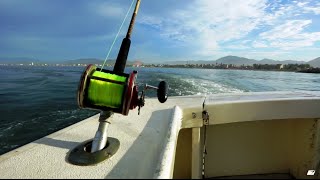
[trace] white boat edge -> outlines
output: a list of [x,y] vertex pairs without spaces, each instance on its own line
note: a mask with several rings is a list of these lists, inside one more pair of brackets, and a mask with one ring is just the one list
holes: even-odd
[[[202,178],[202,159],[203,135],[202,102],[206,99],[205,108],[208,112],[210,117],[209,124],[209,142],[219,143],[224,142],[226,137],[215,134],[221,128],[227,129],[236,124],[239,131],[246,126],[251,126],[255,128],[260,128],[252,124],[260,123],[277,122],[279,126],[263,124],[264,129],[273,128],[279,138],[291,138],[283,135],[278,128],[285,128],[284,132],[290,131],[287,122],[301,123],[301,137],[308,137],[301,140],[301,144],[309,142],[309,134],[303,133],[302,127],[314,127],[311,134],[316,137],[312,140],[313,150],[305,153],[306,159],[296,159],[304,163],[300,165],[288,165],[288,159],[266,157],[260,160],[265,161],[270,160],[269,165],[263,164],[259,167],[254,167],[255,159],[247,159],[247,168],[221,170],[215,165],[211,165],[217,169],[206,168],[205,173],[205,178],[244,175],[254,172],[258,174],[269,173],[289,173],[297,178],[310,178],[306,171],[315,169],[318,174],[320,156],[319,152],[320,146],[319,130],[320,108],[320,92],[310,91],[294,91],[290,92],[268,92],[225,94],[170,97],[166,103],[160,104],[156,98],[146,99],[146,105],[142,110],[139,117],[136,110],[130,112],[129,116],[113,115],[109,129],[110,136],[120,140],[120,148],[116,154],[104,162],[91,166],[78,166],[70,164],[66,159],[68,153],[80,143],[93,138],[98,126],[98,114],[59,131],[0,156],[0,178],[94,178],[152,178],[156,179],[185,177]],[[188,138],[185,144],[191,143],[190,151],[191,156],[186,158],[185,167],[178,163],[183,161],[180,157],[184,152],[178,140]],[[279,145],[279,151],[274,151],[277,156],[288,150],[281,146],[282,140],[275,139],[272,143]],[[268,132],[254,132],[260,137],[267,138]],[[221,138],[221,142],[212,140]],[[223,151],[219,154],[218,156],[224,156]],[[257,147],[257,151],[265,152]],[[221,168],[226,161],[220,163]],[[278,163],[276,167],[270,164]],[[182,137],[182,133],[189,134]],[[223,148],[223,143],[218,145]]]

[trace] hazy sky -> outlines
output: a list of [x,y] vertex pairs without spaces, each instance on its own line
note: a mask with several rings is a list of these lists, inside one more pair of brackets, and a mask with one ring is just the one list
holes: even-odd
[[[226,55],[234,55],[256,59],[271,58],[277,60],[293,59],[298,60],[310,60],[320,56],[320,1],[262,0],[142,0],[139,13],[137,17],[132,37],[132,43],[129,58],[142,60],[148,62],[174,60],[214,60]],[[0,57],[32,57],[45,60],[61,60],[93,57],[104,59],[116,33],[131,3],[131,0],[79,0],[75,1],[67,0],[0,0]],[[116,58],[120,44],[127,28],[131,13],[111,54],[111,58]]]

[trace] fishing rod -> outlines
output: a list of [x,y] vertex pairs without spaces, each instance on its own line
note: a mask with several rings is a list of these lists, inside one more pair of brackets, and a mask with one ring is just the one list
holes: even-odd
[[139,99],[138,94],[138,86],[136,85],[136,81],[138,72],[134,71],[130,74],[124,73],[131,43],[131,37],[133,28],[140,4],[140,0],[137,0],[136,4],[126,36],[123,40],[115,63],[113,71],[106,70],[102,68],[98,68],[93,65],[88,65],[80,80],[78,92],[78,103],[81,108],[86,108],[119,113],[127,116],[129,112],[139,106],[139,109],[144,106],[144,99],[145,91],[149,89],[153,89],[157,90],[157,96],[159,101],[163,103],[167,100],[168,86],[165,80],[159,83],[158,87],[154,88],[151,86],[146,84]]
[[116,72],[123,72],[125,68],[127,59],[129,53],[131,42],[131,40],[130,40],[133,28],[135,21],[140,5],[140,0],[137,0],[137,2],[130,22],[126,36],[123,40],[117,57],[115,65],[113,71]]
[[[79,165],[89,165],[98,163],[110,157],[118,150],[120,143],[117,139],[108,137],[107,130],[110,123],[108,120],[114,112],[126,116],[129,114],[129,110],[133,110],[138,106],[138,114],[140,114],[140,110],[145,104],[145,91],[152,89],[157,91],[157,96],[160,103],[166,102],[168,95],[168,86],[165,81],[161,81],[157,87],[145,84],[139,99],[138,87],[136,81],[138,72],[134,71],[129,74],[124,73],[131,43],[131,37],[135,21],[140,5],[140,0],[137,0],[126,35],[122,42],[114,67],[113,71],[103,69],[103,65],[100,69],[91,64],[87,66],[80,79],[77,96],[77,99],[79,107],[88,109],[101,110],[99,121],[99,127],[93,140],[82,144],[71,152],[69,156],[69,161],[74,164]],[[125,20],[125,18],[119,30],[118,35]],[[114,41],[108,53],[109,54],[115,41]],[[90,148],[90,153],[85,151]],[[105,64],[107,57],[104,63]]]

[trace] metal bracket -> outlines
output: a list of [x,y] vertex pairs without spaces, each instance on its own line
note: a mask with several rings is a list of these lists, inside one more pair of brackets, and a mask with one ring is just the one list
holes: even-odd
[[202,110],[202,116],[204,126],[205,125],[209,125],[209,114],[205,109],[203,112]]
[[[201,114],[202,119],[203,121],[203,125],[209,125],[209,113],[205,110],[203,110]],[[197,118],[200,113],[197,115],[197,113],[193,112],[192,113],[192,119],[197,119]]]
[[194,120],[197,116],[196,113],[192,112],[192,117]]

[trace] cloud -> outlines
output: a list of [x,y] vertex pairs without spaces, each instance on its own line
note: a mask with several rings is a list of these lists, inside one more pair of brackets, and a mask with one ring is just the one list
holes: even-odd
[[288,21],[284,24],[278,26],[274,28],[269,31],[264,32],[259,35],[262,39],[272,40],[288,38],[293,37],[297,35],[303,31],[305,27],[306,27],[312,23],[312,21],[310,20],[291,20],[289,21]]
[[317,6],[313,7],[304,7],[303,9],[307,12],[312,12],[317,15],[319,15],[320,13],[320,3],[318,3]]
[[161,28],[163,23],[161,19],[159,18],[158,18],[151,16],[142,16],[142,18],[141,16],[137,22],[138,23],[143,25],[147,25],[157,29],[160,29]]
[[125,6],[123,6],[120,4],[112,3],[108,2],[104,2],[102,3],[96,3],[90,4],[92,11],[96,13],[101,16],[109,18],[121,17],[125,15],[126,11]]
[[194,47],[194,54],[200,56],[207,56],[216,52],[216,51],[221,49],[219,43],[243,38],[250,32],[255,29],[260,22],[260,18],[264,16],[265,0],[252,0],[240,2],[241,1],[225,1],[198,0],[188,4],[186,7],[175,10],[177,11],[167,13],[164,17],[158,18],[150,16],[144,19],[143,23],[152,27],[157,27],[162,31],[161,36],[169,41],[177,41],[189,46]]
[[276,47],[282,49],[287,50],[300,48],[313,46],[316,43],[314,42],[320,41],[320,32],[317,32],[313,33],[304,33],[298,34],[294,37],[290,39],[281,39],[270,42],[270,44],[272,47]]
[[308,2],[297,2],[297,6],[302,7],[306,7],[304,6],[308,4]]
[[255,41],[252,43],[252,47],[257,48],[265,48],[269,46],[264,42],[259,41]]
[[289,52],[287,51],[282,50],[274,51],[264,51],[255,50],[251,51],[248,51],[237,54],[240,56],[243,56],[249,58],[255,57],[257,59],[263,59],[267,57],[267,58],[271,58],[277,60],[281,58],[284,58],[281,60],[287,60]]
[[251,47],[244,45],[230,45],[226,46],[223,46],[228,49],[241,50],[249,49]]
[[[276,0],[272,1],[262,0],[234,1],[223,0],[219,1],[205,0],[197,0],[175,9],[175,11],[169,12],[156,17],[151,14],[144,14],[145,17],[141,19],[141,24],[157,29],[160,33],[160,36],[170,44],[174,43],[179,46],[189,47],[193,51],[187,51],[186,55],[190,56],[207,57],[219,54],[224,54],[225,49],[243,51],[241,52],[259,49],[273,49],[283,53],[281,50],[289,50],[293,49],[313,46],[319,40],[317,31],[309,31],[314,21],[305,14],[310,13],[317,13],[319,2],[316,6],[308,1],[300,1],[284,2]],[[271,53],[277,55],[282,53]],[[250,41],[250,45],[246,43]],[[250,53],[252,55],[258,53]],[[238,43],[242,41],[245,43]]]
[[[315,42],[320,41],[320,32],[306,32],[307,27],[312,23],[312,20],[290,20],[281,25],[277,26],[270,30],[262,33],[259,36],[260,38],[269,42],[270,46],[270,47],[283,49],[287,50],[305,47],[313,46]],[[258,46],[253,46],[256,47]]]
[[[320,6],[319,2],[308,0],[285,1],[281,0],[249,0],[245,1],[223,0],[216,1],[208,0],[178,1],[165,0],[161,1],[143,1],[136,20],[135,33],[132,39],[132,45],[139,47],[133,57],[139,57],[139,53],[152,58],[180,58],[211,59],[228,54],[242,54],[250,56],[273,55],[277,52],[287,52],[279,55],[295,54],[298,49],[313,48],[319,47],[320,35],[319,25]],[[1,24],[0,33],[0,38],[5,38],[21,44],[25,42],[13,37],[44,38],[49,45],[52,40],[68,42],[86,42],[84,46],[89,46],[93,49],[97,49],[101,46],[106,49],[111,43],[129,6],[131,1],[105,0],[80,1],[76,3],[67,1],[33,1],[27,6],[22,6],[16,1],[2,0],[0,8],[0,20]],[[128,23],[127,21],[119,37],[123,37]],[[38,41],[34,40],[28,40],[34,43],[35,48]],[[2,41],[2,47],[6,46],[7,41]],[[50,11],[43,8],[50,6]],[[316,53],[316,49],[307,51],[312,52]],[[7,52],[7,49],[0,52]]]

